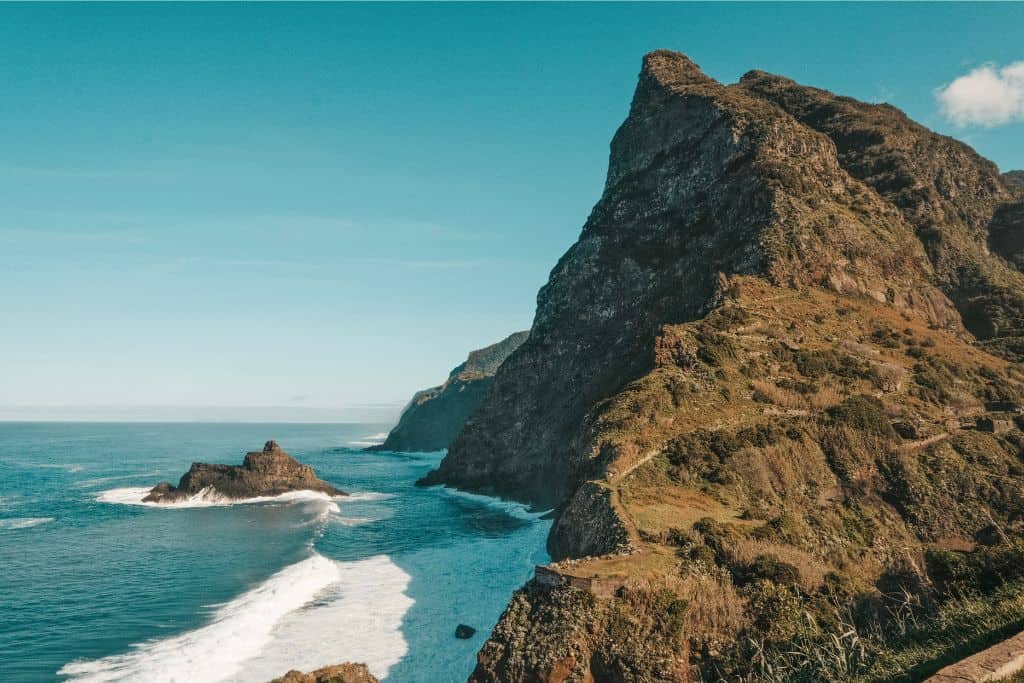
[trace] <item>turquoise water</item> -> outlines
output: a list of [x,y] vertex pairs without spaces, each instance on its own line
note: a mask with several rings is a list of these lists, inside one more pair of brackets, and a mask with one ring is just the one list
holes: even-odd
[[[386,428],[374,425],[132,424],[0,423],[0,681],[264,681],[293,668],[308,669],[343,661],[362,661],[386,681],[465,681],[477,651],[513,591],[529,577],[534,563],[545,561],[544,540],[550,524],[517,505],[440,489],[415,489],[413,482],[438,463],[441,454],[362,453],[359,447]],[[170,508],[139,505],[141,490],[161,480],[175,481],[193,461],[240,463],[246,450],[258,450],[268,438],[314,468],[321,477],[354,495],[333,500],[312,494],[255,503],[223,505],[208,502]],[[452,637],[458,622],[476,626],[478,633],[466,642]]]

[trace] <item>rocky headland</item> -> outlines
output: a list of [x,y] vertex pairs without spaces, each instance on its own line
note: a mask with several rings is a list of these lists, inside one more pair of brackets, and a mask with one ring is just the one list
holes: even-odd
[[417,392],[403,411],[398,424],[393,428],[384,442],[366,450],[407,452],[424,451],[435,451],[446,449],[481,403],[490,388],[497,370],[507,357],[525,341],[530,332],[517,332],[497,343],[469,353],[466,361],[453,369],[444,384]]
[[1006,174],[958,140],[933,133],[890,105],[867,104],[755,70],[731,86],[717,82],[681,53],[660,50],[646,55],[628,116],[612,140],[606,187],[574,246],[559,260],[542,290],[530,336],[500,366],[486,395],[427,481],[557,508],[548,547],[557,564],[516,594],[479,656],[472,681],[915,680],[939,669],[951,652],[981,645],[1024,619],[1024,441],[1018,416],[1024,395],[1024,287],[1017,241],[1023,232],[1018,176]]
[[319,492],[332,496],[347,495],[342,491],[318,478],[312,467],[301,463],[283,450],[276,442],[267,441],[262,451],[247,452],[241,466],[218,464],[193,463],[188,472],[183,475],[176,487],[167,482],[163,482],[154,487],[143,500],[144,502],[171,503],[199,495],[215,495],[230,499],[241,499],[279,495],[290,492],[304,490]]

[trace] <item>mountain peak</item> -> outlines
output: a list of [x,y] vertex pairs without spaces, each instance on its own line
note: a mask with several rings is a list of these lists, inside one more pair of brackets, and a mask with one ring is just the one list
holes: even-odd
[[715,83],[713,79],[704,74],[700,67],[687,56],[679,52],[664,49],[660,49],[648,53],[644,56],[641,74],[641,82],[646,79],[650,79],[664,87],[680,87],[688,85],[703,83]]

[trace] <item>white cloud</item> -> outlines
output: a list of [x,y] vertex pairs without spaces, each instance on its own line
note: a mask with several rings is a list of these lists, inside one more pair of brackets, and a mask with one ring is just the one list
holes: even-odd
[[1019,61],[1000,68],[990,64],[979,67],[956,79],[951,83],[936,90],[936,96],[944,115],[957,126],[975,125],[996,126],[1018,121],[1024,121],[1024,61]]

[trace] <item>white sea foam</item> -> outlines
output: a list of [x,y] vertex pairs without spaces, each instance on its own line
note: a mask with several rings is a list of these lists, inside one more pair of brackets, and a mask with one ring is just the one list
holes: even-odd
[[14,530],[30,528],[54,521],[53,517],[28,517],[24,518],[18,518],[0,519],[0,529]]
[[223,496],[212,487],[207,487],[192,496],[171,502],[161,502],[143,501],[151,489],[146,487],[128,487],[111,489],[100,493],[95,497],[98,502],[172,509],[179,509],[203,507],[213,507],[244,504],[271,503],[318,502],[327,503],[326,510],[335,513],[340,511],[333,497],[321,492],[306,490],[293,491],[274,496],[264,496],[241,499],[235,499]]
[[384,500],[386,499],[393,498],[395,494],[376,492],[352,492],[344,499],[348,502],[358,502]]
[[268,680],[294,668],[307,670],[347,660],[365,661],[376,676],[383,676],[408,650],[400,629],[403,617],[414,601],[403,594],[411,578],[385,555],[343,564],[316,554],[284,569],[257,586],[217,609],[208,625],[173,637],[136,644],[129,653],[68,663],[58,673],[80,683],[97,683],[115,681],[213,683],[224,681]]
[[501,510],[513,517],[530,521],[538,519],[551,511],[532,511],[529,505],[513,501],[504,500],[499,498],[467,492],[456,489],[444,487],[443,491],[451,496]]
[[24,462],[13,462],[17,466],[40,469],[59,469],[64,470],[70,473],[77,473],[82,471],[85,469],[83,465],[72,463],[46,463]]
[[384,442],[388,435],[387,431],[362,437],[360,440],[349,441],[348,445],[363,447],[378,445]]
[[322,592],[314,603],[286,616],[274,630],[272,639],[257,656],[245,662],[239,671],[227,679],[233,683],[269,680],[291,669],[306,671],[346,661],[365,662],[375,677],[384,678],[391,667],[406,654],[408,647],[401,631],[404,616],[414,602],[405,593],[411,577],[384,555],[360,561],[337,563],[341,578]]

